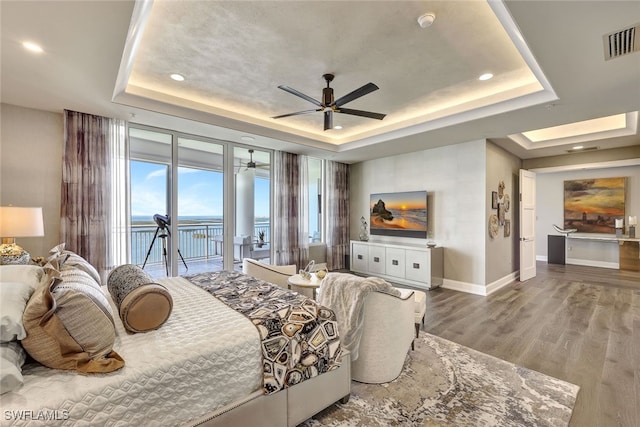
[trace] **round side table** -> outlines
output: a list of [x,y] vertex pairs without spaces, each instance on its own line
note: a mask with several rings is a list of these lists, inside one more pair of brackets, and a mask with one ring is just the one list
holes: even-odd
[[316,273],[311,273],[311,278],[307,279],[303,278],[300,274],[296,274],[290,277],[289,277],[287,281],[290,289],[295,291],[315,300],[316,298],[316,291],[320,286],[322,279],[318,279]]

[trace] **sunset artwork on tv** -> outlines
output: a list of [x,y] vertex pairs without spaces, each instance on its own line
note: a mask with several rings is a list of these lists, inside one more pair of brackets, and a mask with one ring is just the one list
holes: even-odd
[[564,181],[564,228],[576,228],[578,232],[593,233],[615,233],[615,219],[625,217],[625,177],[616,178],[600,178]]
[[427,238],[427,191],[413,191],[411,192],[385,193],[371,194],[370,199],[370,231],[372,235],[383,235],[403,237]]

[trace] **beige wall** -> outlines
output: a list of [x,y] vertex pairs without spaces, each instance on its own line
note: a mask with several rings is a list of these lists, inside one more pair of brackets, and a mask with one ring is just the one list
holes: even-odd
[[0,205],[5,206],[43,207],[45,236],[41,238],[18,238],[17,242],[35,257],[46,255],[49,249],[58,243],[60,223],[60,203],[62,167],[63,132],[63,117],[61,113],[55,113],[19,107],[1,103],[0,120],[1,128],[0,151]]
[[517,157],[490,142],[487,146],[487,185],[486,189],[487,199],[487,214],[485,223],[488,227],[489,215],[493,213],[498,214],[498,210],[492,208],[492,191],[498,191],[498,186],[501,181],[505,183],[504,193],[510,197],[510,206],[509,211],[505,213],[505,218],[511,221],[510,225],[511,233],[509,237],[504,237],[504,226],[500,226],[498,234],[494,239],[488,237],[486,243],[486,273],[487,285],[500,280],[519,270],[519,240],[518,227],[519,170],[521,166],[521,160]]
[[[428,227],[435,241],[444,248],[445,267],[445,286],[475,292],[482,293],[486,283],[485,266],[486,213],[486,140],[479,140],[470,142],[358,163],[351,166],[350,175],[351,211],[350,226],[351,239],[357,240],[360,227],[360,216],[369,217],[369,198],[372,193],[428,190]],[[371,236],[370,241],[379,241],[426,244],[426,239],[394,238],[382,236]]]

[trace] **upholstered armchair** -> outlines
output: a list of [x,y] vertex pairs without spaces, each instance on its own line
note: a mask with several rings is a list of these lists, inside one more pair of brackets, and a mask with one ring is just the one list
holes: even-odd
[[364,308],[363,330],[359,346],[359,356],[351,365],[352,380],[367,383],[383,383],[391,381],[398,377],[402,370],[406,356],[412,344],[414,336],[415,301],[413,292],[403,290],[400,297],[378,292],[371,292],[365,297]]
[[287,279],[296,273],[296,265],[291,265],[281,266],[266,264],[250,258],[244,258],[242,266],[243,273],[247,274],[256,278],[275,284],[284,288],[288,288],[288,284]]

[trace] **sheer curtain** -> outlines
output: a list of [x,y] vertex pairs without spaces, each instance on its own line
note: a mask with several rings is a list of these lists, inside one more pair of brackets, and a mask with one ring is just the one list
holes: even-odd
[[274,182],[275,194],[273,227],[273,244],[276,264],[281,265],[294,264],[301,268],[307,265],[309,258],[309,231],[308,192],[308,175],[307,156],[278,151],[274,152]]
[[104,279],[111,268],[127,261],[127,245],[126,155],[126,122],[94,115],[65,110],[64,121],[65,145],[64,149],[61,203],[61,224],[60,235],[61,241],[66,243],[66,248],[79,254],[95,267]]
[[350,231],[349,224],[349,165],[332,161],[326,161],[326,220],[327,228],[326,235],[327,257],[327,266],[329,270],[336,270],[346,268],[345,257],[349,252]]

